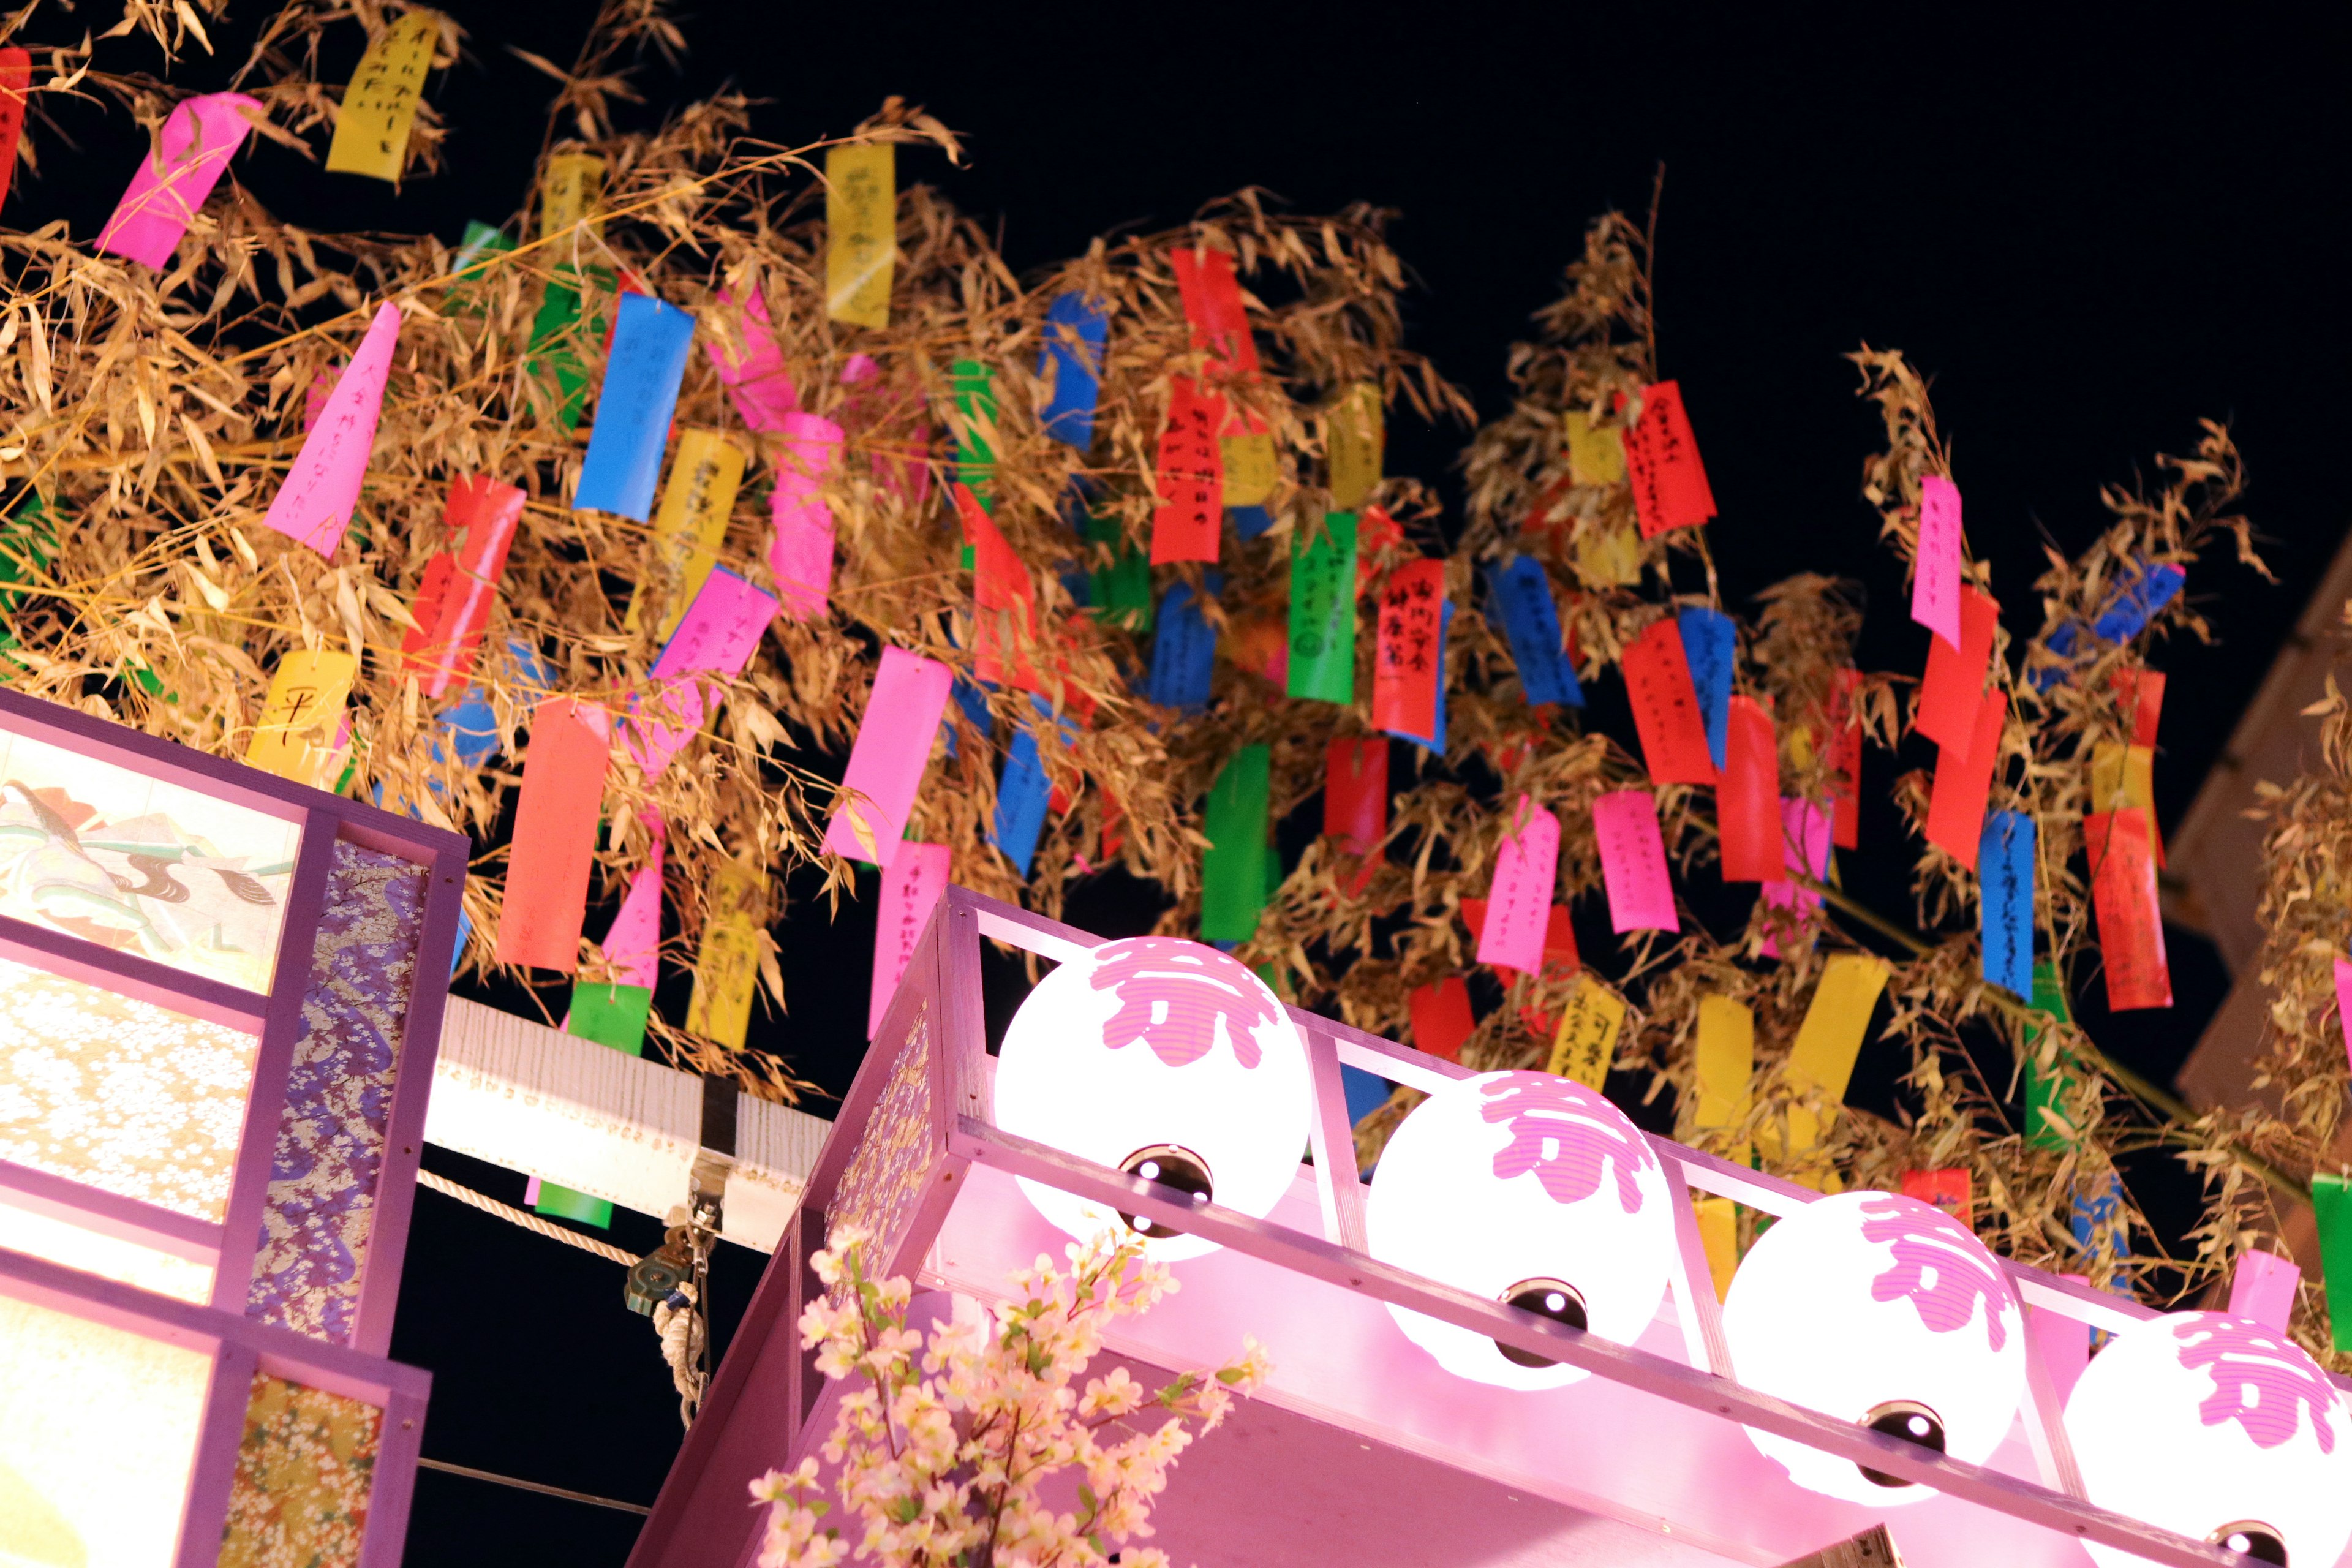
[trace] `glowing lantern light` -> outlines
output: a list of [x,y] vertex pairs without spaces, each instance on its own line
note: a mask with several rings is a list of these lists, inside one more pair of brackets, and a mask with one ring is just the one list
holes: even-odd
[[[1313,1093],[1304,1040],[1273,992],[1243,964],[1213,948],[1177,938],[1146,937],[1109,942],[1054,970],[1024,1001],[1004,1037],[995,1082],[996,1117],[1003,1129],[1259,1218],[1270,1213],[1295,1177],[1308,1138]],[[1130,1221],[1106,1206],[1024,1178],[1020,1184],[1034,1205],[1055,1226],[1081,1240]],[[1135,1225],[1155,1258],[1174,1262],[1214,1250],[1216,1245],[1144,1220]]]
[[[1660,1163],[1641,1132],[1607,1099],[1572,1081],[1544,1073],[1509,1070],[1455,1081],[1412,1110],[1388,1142],[1373,1179],[1367,1219],[1371,1255],[1433,1279],[1630,1344],[1650,1324],[1664,1291],[1675,1245],[1670,1192]],[[1391,1304],[1389,1310],[1405,1334],[1456,1375],[1509,1388],[1543,1389],[1580,1380],[1585,1372],[1501,1346],[1487,1337]]]
[[[2314,1568],[2336,1563],[2352,1539],[2352,1406],[2311,1358],[2286,1336],[2251,1320],[2213,1312],[2182,1312],[2146,1321],[2118,1333],[2092,1359],[2069,1397],[2064,1419],[2090,1501],[2186,1535],[2246,1552],[2258,1561]],[[2145,1559],[2113,1548],[2087,1545],[2103,1568],[2141,1563]]]
[[[1733,1279],[1724,1310],[1724,1328],[1737,1376],[1748,1386],[1975,1464],[1988,1459],[2005,1436],[2024,1392],[2027,1356],[2021,1308],[1996,1260],[1963,1225],[1926,1203],[1883,1192],[1853,1192],[1821,1199],[1778,1221],[1752,1247]],[[1748,1437],[1800,1486],[1822,1494],[1880,1507],[1920,1501],[1934,1492],[1750,1427]]]

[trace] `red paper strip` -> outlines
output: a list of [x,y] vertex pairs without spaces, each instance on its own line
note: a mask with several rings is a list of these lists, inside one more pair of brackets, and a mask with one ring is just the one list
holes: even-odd
[[1948,1168],[1930,1171],[1906,1170],[1901,1173],[1900,1184],[1903,1194],[1935,1206],[1966,1225],[1972,1222],[1972,1183],[1970,1172],[1965,1168]]
[[1402,529],[1383,507],[1367,504],[1360,513],[1358,536],[1359,595],[1369,591],[1380,571],[1380,560],[1383,553],[1395,551],[1407,542]]
[[1833,842],[1837,847],[1851,849],[1858,848],[1858,806],[1864,736],[1858,697],[1863,677],[1858,669],[1842,669],[1835,672],[1828,720],[1829,731],[1826,756],[1833,817]]
[[959,482],[951,487],[967,539],[974,551],[975,632],[973,648],[976,679],[1044,693],[1030,651],[1036,642],[1034,588],[1027,568],[969,487]]
[[1157,505],[1153,513],[1152,564],[1188,561],[1216,562],[1221,540],[1223,476],[1220,434],[1226,420],[1223,398],[1205,393],[1190,378],[1173,377],[1169,419],[1160,439],[1156,462]]
[[1979,846],[2008,704],[2007,693],[1995,690],[1984,694],[1966,753],[1957,754],[1948,748],[1941,754],[1935,771],[1926,836],[1973,872],[1977,868]]
[[1915,710],[1915,729],[1948,751],[1968,747],[1989,670],[1999,610],[1997,602],[1972,585],[1963,587],[1959,605],[1961,645],[1957,651],[1939,637],[1931,636],[1927,661]]
[[[1667,381],[1644,388],[1638,422],[1623,427],[1621,433],[1642,536],[1647,538],[1679,528],[1702,524],[1716,515],[1716,505],[1676,382]],[[1621,415],[1629,401],[1621,393],[1616,402]]]
[[402,669],[418,676],[420,694],[429,699],[441,697],[470,678],[526,496],[522,489],[470,474],[453,483],[442,520],[448,546],[430,559],[417,593],[414,613],[417,625],[404,633]]
[[533,713],[510,848],[496,952],[498,962],[571,973],[576,969],[610,745],[610,720],[603,710],[558,696],[542,700]]
[[1423,1053],[1453,1061],[1475,1026],[1465,983],[1458,976],[1448,976],[1432,984],[1412,990],[1408,999],[1413,1046]]
[[1445,563],[1426,558],[1403,564],[1391,573],[1381,595],[1374,673],[1373,727],[1406,736],[1433,736],[1443,671],[1440,661]]
[[11,46],[0,49],[0,202],[5,202],[9,188],[26,111],[31,79],[30,53],[22,47]]
[[1734,695],[1729,701],[1726,763],[1717,792],[1721,874],[1724,881],[1777,882],[1784,874],[1778,770],[1777,735],[1772,717],[1754,698]]
[[2085,839],[2109,1008],[2117,1011],[2171,1006],[2172,999],[2158,893],[2157,872],[2145,808],[2129,807],[2085,817]]
[[2167,681],[2165,673],[2145,668],[2123,668],[2113,673],[2113,686],[2132,731],[2131,745],[2154,748]]
[[1369,854],[1387,833],[1389,805],[1388,775],[1389,742],[1385,737],[1333,740],[1328,748],[1323,832],[1338,840],[1347,853],[1360,857]]
[[1213,373],[1227,378],[1255,376],[1261,369],[1231,256],[1213,247],[1180,246],[1171,249],[1171,258],[1185,314],[1192,330],[1192,348],[1210,356]]
[[1717,780],[1703,719],[1678,626],[1671,616],[1653,622],[1623,653],[1622,666],[1645,765],[1654,783],[1714,784]]
[[[1571,974],[1581,969],[1580,954],[1573,933],[1570,911],[1566,905],[1554,903],[1549,912],[1542,956],[1546,972],[1557,969]],[[1483,930],[1487,904],[1486,900],[1465,897],[1458,905],[1463,919],[1474,937]],[[1507,979],[1517,971],[1506,964],[1488,964]]]

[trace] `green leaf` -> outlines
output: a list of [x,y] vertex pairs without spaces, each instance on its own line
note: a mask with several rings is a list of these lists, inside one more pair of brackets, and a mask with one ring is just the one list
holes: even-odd
[[1091,1512],[1098,1510],[1098,1501],[1090,1486],[1084,1482],[1080,1482],[1077,1488],[1077,1497],[1082,1506]]
[[895,1521],[901,1524],[910,1523],[920,1515],[921,1508],[919,1499],[909,1496],[899,1499],[892,1505],[891,1513]]
[[1228,1385],[1235,1384],[1243,1381],[1246,1374],[1244,1369],[1237,1367],[1227,1367],[1217,1372],[1215,1375],[1218,1381]]

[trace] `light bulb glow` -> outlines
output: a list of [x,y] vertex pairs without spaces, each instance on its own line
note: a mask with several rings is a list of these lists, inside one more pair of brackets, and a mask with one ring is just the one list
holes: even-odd
[[[1723,1324],[1736,1375],[1744,1384],[1838,1418],[1919,1441],[1941,1428],[1943,1451],[1954,1458],[1982,1464],[2002,1441],[2023,1394],[2026,1370],[2022,1312],[2000,1265],[1966,1227],[1931,1205],[1895,1194],[1854,1192],[1822,1198],[1776,1222],[1755,1244],[1735,1275],[1724,1307]],[[1807,1489],[1878,1508],[1915,1502],[1933,1495],[1931,1488],[1874,1481],[1854,1464],[1750,1427],[1749,1439]]]
[[[1511,1300],[1571,1320],[1580,1310],[1589,1332],[1623,1344],[1637,1339],[1656,1314],[1669,1275],[1675,1244],[1671,1195],[1661,1163],[1640,1131],[1608,1100],[1577,1083],[1544,1072],[1493,1072],[1454,1082],[1412,1110],[1391,1136],[1376,1168],[1366,1214],[1370,1250],[1375,1258],[1487,1300]],[[1392,1305],[1388,1309],[1404,1334],[1454,1374],[1490,1384],[1529,1390],[1560,1386],[1588,1375],[1565,1364],[1525,1365],[1486,1336]]]
[[[1003,1037],[995,1080],[995,1118],[1003,1128],[1105,1165],[1180,1187],[1205,1173],[1210,1191],[1192,1193],[1192,1204],[1214,1203],[1259,1218],[1270,1213],[1296,1176],[1309,1132],[1313,1088],[1303,1038],[1276,997],[1246,966],[1214,948],[1176,938],[1145,937],[1106,943],[1051,972],[1024,999]],[[1087,1239],[1108,1227],[1129,1228],[1114,1209],[1024,1178],[1022,1190],[1045,1218],[1075,1238]],[[1171,1263],[1216,1250],[1215,1245],[1192,1236],[1145,1234],[1147,1253]]]
[[[2253,1321],[2214,1312],[2183,1312],[2145,1321],[2115,1335],[2092,1359],[2069,1397],[2063,1419],[2091,1502],[2196,1539],[2226,1544],[2233,1533],[2255,1545],[2257,1531],[2275,1537],[2292,1568],[2323,1568],[2336,1563],[2352,1539],[2352,1411],[2342,1391],[2286,1336]],[[2087,1545],[2101,1568],[2124,1568],[2147,1560],[2108,1546]]]

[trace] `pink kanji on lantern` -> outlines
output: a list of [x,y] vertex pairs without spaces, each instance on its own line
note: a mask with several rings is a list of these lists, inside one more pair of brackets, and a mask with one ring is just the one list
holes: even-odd
[[1618,1199],[1625,1214],[1638,1213],[1643,1201],[1635,1173],[1650,1153],[1608,1103],[1580,1084],[1545,1073],[1517,1072],[1485,1088],[1484,1121],[1509,1123],[1513,1141],[1493,1156],[1493,1173],[1504,1180],[1532,1171],[1551,1200],[1563,1205],[1582,1202],[1599,1190],[1604,1159],[1613,1165]]
[[1257,1068],[1262,1054],[1254,1031],[1279,1021],[1267,994],[1244,964],[1218,951],[1177,937],[1142,937],[1110,942],[1096,951],[1097,965],[1090,983],[1095,989],[1112,991],[1122,1005],[1103,1028],[1103,1044],[1115,1051],[1138,1041],[1147,1044],[1165,1067],[1181,1068],[1203,1058],[1213,1047],[1217,1025],[1223,1021],[1237,1062],[1245,1069]]
[[1874,1278],[1872,1299],[1884,1302],[1907,1297],[1930,1332],[1948,1334],[1966,1327],[1980,1300],[1984,1303],[1990,1349],[2000,1352],[2008,1336],[2000,1311],[2004,1282],[1969,1231],[1937,1209],[1919,1201],[1890,1195],[1864,1206],[1863,1237],[1873,1243],[1892,1243],[1895,1265]]
[[2308,1406],[2320,1450],[2331,1454],[2336,1438],[2329,1415],[2336,1391],[2317,1367],[2286,1337],[2251,1321],[2221,1313],[2187,1314],[2170,1331],[2183,1343],[2178,1358],[2183,1369],[2206,1371],[2214,1389],[2199,1405],[2201,1423],[2209,1427],[2234,1418],[2258,1447],[2274,1448],[2293,1439],[2303,1410]]

